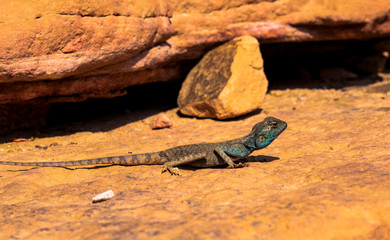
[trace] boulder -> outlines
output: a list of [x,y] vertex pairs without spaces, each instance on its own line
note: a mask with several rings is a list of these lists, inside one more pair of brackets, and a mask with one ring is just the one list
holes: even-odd
[[268,82],[263,71],[263,61],[261,56],[258,42],[255,38],[248,36],[243,36],[234,39],[208,52],[194,68],[190,72],[183,84],[178,97],[178,104],[181,113],[191,116],[222,119],[233,118],[250,112],[259,108],[263,100],[267,90]]

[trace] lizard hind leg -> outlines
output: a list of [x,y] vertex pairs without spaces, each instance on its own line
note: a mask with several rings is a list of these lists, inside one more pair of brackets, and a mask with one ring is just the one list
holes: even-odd
[[163,168],[162,173],[166,172],[167,171],[171,173],[173,175],[182,176],[182,175],[179,170],[176,166],[187,164],[192,162],[195,161],[205,158],[207,154],[205,153],[198,153],[189,155],[176,159],[170,160],[163,165]]

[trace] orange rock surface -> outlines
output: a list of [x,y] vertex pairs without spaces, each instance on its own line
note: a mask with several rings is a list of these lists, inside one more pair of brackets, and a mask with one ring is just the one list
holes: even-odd
[[[8,142],[0,145],[0,158],[6,161],[63,161],[123,154],[155,151],[178,145],[225,140],[241,136],[249,132],[253,124],[268,116],[274,116],[288,122],[288,128],[267,148],[256,152],[249,158],[250,166],[242,169],[211,168],[205,169],[182,168],[183,178],[160,173],[162,166],[136,166],[132,167],[116,166],[96,168],[77,168],[73,170],[61,168],[34,168],[7,166],[0,166],[0,239],[225,239],[390,239],[390,147],[389,93],[383,92],[384,84],[371,87],[340,90],[301,89],[272,91],[266,95],[262,112],[232,121],[217,121],[206,119],[181,118],[176,114],[177,108],[165,113],[176,123],[171,129],[151,130],[149,125],[153,117],[137,122],[130,123],[106,132],[80,132],[69,135],[61,135],[22,142]],[[111,188],[116,195],[108,201],[92,204],[92,197]]]
[[[385,39],[390,35],[389,12],[390,0],[331,0],[327,1],[307,0],[287,0],[269,1],[261,0],[215,1],[179,0],[169,1],[165,0],[87,1],[43,1],[0,0],[0,87],[0,104],[23,102],[45,98],[50,102],[57,101],[81,101],[87,98],[112,97],[120,95],[119,91],[129,86],[150,82],[171,80],[182,77],[183,71],[180,67],[183,60],[198,59],[212,47],[241,35],[250,35],[256,37],[262,43],[297,42],[308,41]],[[388,46],[379,51],[388,50]]]

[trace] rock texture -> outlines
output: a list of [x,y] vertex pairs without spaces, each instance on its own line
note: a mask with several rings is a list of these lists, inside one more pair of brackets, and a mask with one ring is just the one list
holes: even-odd
[[[23,17],[10,14],[2,14],[1,25],[3,32],[0,41],[2,47],[1,58],[3,60],[1,80],[6,82],[22,80],[56,79],[78,74],[109,64],[113,64],[137,55],[142,51],[164,41],[171,36],[173,30],[169,22],[169,5],[160,1],[150,1],[145,6],[144,1],[126,1],[117,6],[116,1],[99,4],[95,3],[87,4],[81,1],[76,3],[58,1],[53,4],[50,0],[41,2],[43,11],[37,7],[30,9],[27,0],[27,6],[13,3],[4,3],[2,10],[12,12],[16,10],[16,14],[26,14],[22,11],[33,11],[33,17],[27,14]],[[8,8],[17,7],[19,9],[6,9]],[[12,67],[6,64],[12,62]],[[116,9],[109,8],[115,6]]]
[[[3,33],[0,37],[0,82],[3,86],[0,95],[0,103],[14,103],[18,101],[25,101],[47,96],[55,97],[95,95],[107,95],[132,84],[122,82],[125,77],[127,82],[131,78],[136,79],[133,84],[149,77],[119,74],[94,76],[90,73],[83,77],[84,74],[102,66],[111,65],[139,55],[143,51],[165,41],[172,35],[173,31],[169,20],[171,7],[167,1],[144,1],[131,0],[122,2],[114,1],[97,2],[79,1],[74,2],[64,1],[41,1],[37,3],[32,1],[12,2],[3,1],[0,16],[0,28]],[[38,91],[31,90],[31,82]],[[57,80],[55,81],[41,81],[39,80]]]
[[192,69],[183,83],[178,99],[178,105],[181,113],[191,116],[224,119],[237,117],[253,111],[259,108],[262,102],[268,87],[268,82],[263,70],[263,61],[260,51],[258,42],[255,38],[248,36],[243,36],[232,40],[208,52],[196,66]]
[[[76,1],[12,1],[0,0],[0,23],[0,103],[14,103],[46,98],[45,101],[78,101],[92,97],[113,97],[119,91],[129,86],[146,82],[171,80],[183,76],[179,65],[182,60],[199,58],[215,45],[230,40],[235,37],[247,34],[258,38],[262,43],[335,40],[358,40],[390,37],[389,10],[389,0],[374,0],[368,2],[364,0],[331,0],[327,1],[305,0],[252,1],[244,0],[220,2],[187,0],[182,1],[152,0],[130,0],[122,1],[110,0],[102,2]],[[37,85],[38,91],[30,90]],[[389,48],[385,43],[381,48]]]
[[[226,140],[247,134],[253,125],[268,115],[284,119],[290,126],[267,148],[254,153],[251,158],[249,167],[238,169],[213,168],[207,169],[182,169],[183,177],[176,177],[161,173],[161,166],[150,166],[86,168],[71,170],[60,168],[31,168],[0,166],[0,239],[320,239],[390,239],[390,153],[389,93],[382,91],[390,82],[366,88],[343,90],[313,90],[303,89],[271,91],[265,98],[262,113],[234,121],[219,121],[178,117],[176,108],[165,114],[176,123],[171,129],[151,130],[149,124],[155,117],[117,127],[111,127],[112,131],[98,132],[58,133],[58,136],[44,137],[23,142],[6,142],[0,145],[0,156],[2,160],[17,161],[62,161],[113,155],[154,151],[178,145]],[[110,189],[114,191],[115,196],[108,201],[92,204],[91,197]],[[116,121],[126,122],[129,116],[124,115],[122,120]],[[100,121],[96,123],[102,126],[108,123]],[[113,118],[109,123],[118,126]]]

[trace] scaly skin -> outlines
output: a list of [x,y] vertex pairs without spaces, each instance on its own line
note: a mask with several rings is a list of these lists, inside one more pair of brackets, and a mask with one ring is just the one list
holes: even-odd
[[241,138],[217,143],[204,143],[180,146],[157,152],[100,158],[86,160],[57,162],[14,162],[0,161],[1,165],[33,166],[46,167],[65,167],[70,166],[93,165],[164,165],[162,172],[168,171],[174,175],[181,175],[176,166],[182,165],[186,165],[198,167],[209,167],[227,164],[229,168],[237,168],[247,166],[241,163],[237,164],[233,162],[243,159],[252,153],[253,151],[267,147],[275,139],[287,128],[287,124],[283,121],[272,117],[268,117],[262,121],[256,124],[252,129],[251,133]]

